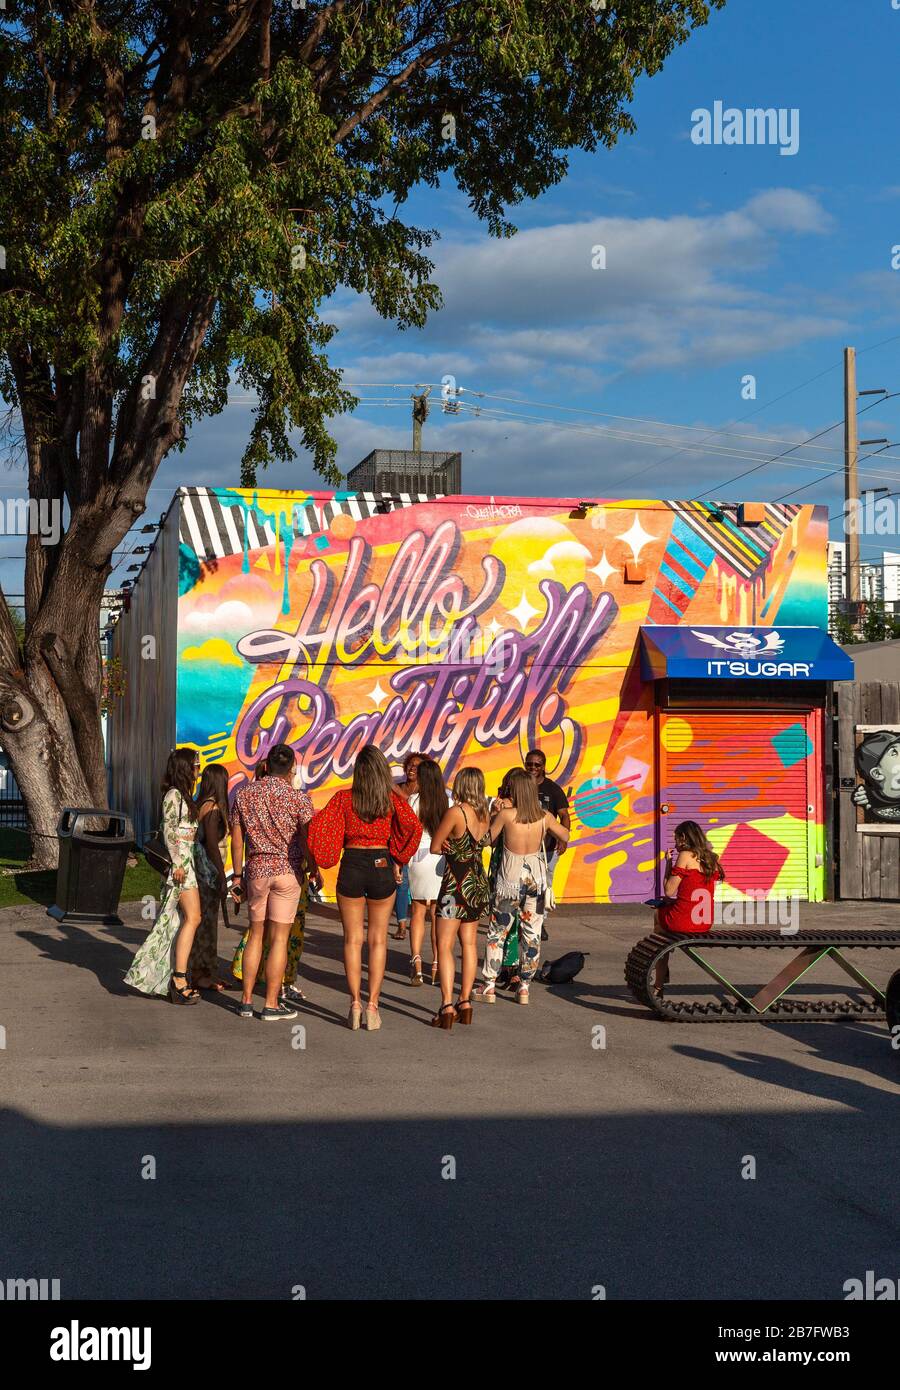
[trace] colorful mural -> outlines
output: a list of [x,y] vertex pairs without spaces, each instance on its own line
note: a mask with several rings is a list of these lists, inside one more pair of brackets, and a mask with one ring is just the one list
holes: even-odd
[[569,791],[573,809],[573,843],[557,869],[557,894],[567,901],[641,900],[652,891],[655,860],[653,686],[641,680],[637,633],[647,623],[826,625],[825,508],[767,505],[764,523],[747,529],[708,504],[619,500],[583,506],[572,500],[458,497],[392,502],[355,494],[183,488],[179,516],[181,552],[178,613],[177,741],[198,746],[205,761],[224,761],[237,788],[272,743],[283,739],[296,749],[303,782],[318,806],[350,777],[357,749],[372,740],[396,763],[412,748],[438,759],[449,780],[462,765],[481,765],[491,791],[534,743],[546,751],[549,774]]

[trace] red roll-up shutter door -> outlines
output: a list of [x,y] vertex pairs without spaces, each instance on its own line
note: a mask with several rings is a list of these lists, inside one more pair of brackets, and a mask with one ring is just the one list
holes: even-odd
[[670,846],[675,825],[684,819],[698,821],[721,855],[727,881],[721,896],[727,898],[754,892],[770,893],[777,878],[776,896],[808,898],[810,780],[815,774],[804,713],[717,713],[674,711],[660,714],[660,803],[664,850]]

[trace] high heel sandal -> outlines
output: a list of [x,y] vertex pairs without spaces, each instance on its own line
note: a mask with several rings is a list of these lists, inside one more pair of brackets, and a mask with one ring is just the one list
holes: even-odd
[[[420,986],[424,985],[424,979],[421,968],[421,956],[417,954],[411,957],[410,972],[410,986]],[[419,963],[418,969],[414,966],[417,960]]]
[[471,998],[459,998],[455,1006],[458,1022],[462,1025],[472,1025],[474,1012]]
[[431,1021],[432,1026],[441,1028],[446,1030],[450,1030],[456,1017],[456,1011],[454,1006],[451,1002],[450,1004],[442,1005]]
[[362,1013],[362,1006],[361,1002],[351,1003],[346,1025],[353,1031],[359,1031],[361,1027]]
[[179,987],[174,983],[179,977],[186,982],[187,978],[185,972],[172,972],[168,994],[169,999],[173,1004],[188,1005],[196,1004],[199,1000],[199,994],[188,987],[186,983],[184,987]]

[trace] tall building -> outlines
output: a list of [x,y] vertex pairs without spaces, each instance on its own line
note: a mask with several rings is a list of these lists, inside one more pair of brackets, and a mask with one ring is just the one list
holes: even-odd
[[[880,558],[872,558],[860,561],[859,598],[862,603],[883,603],[889,613],[900,613],[900,552],[884,552]],[[846,543],[842,541],[828,541],[827,552],[829,626],[833,627],[836,614],[842,612],[853,620],[849,604],[849,588],[847,572]]]
[[375,449],[349,471],[347,477],[348,489],[360,492],[387,493],[411,495],[457,495],[461,493],[461,452],[406,450],[387,450]]

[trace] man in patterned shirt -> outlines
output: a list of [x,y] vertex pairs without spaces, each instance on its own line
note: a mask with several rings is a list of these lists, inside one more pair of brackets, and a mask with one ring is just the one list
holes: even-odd
[[268,775],[244,786],[235,797],[232,825],[233,892],[239,900],[244,895],[248,903],[249,935],[243,952],[241,1018],[253,1017],[252,996],[265,941],[269,946],[266,968],[266,1000],[260,1016],[263,1021],[295,1018],[297,1011],[278,1001],[287,958],[288,939],[297,909],[305,874],[317,872],[307,845],[306,826],[315,812],[308,794],[293,787],[295,756],[292,748],[280,743],[268,751]]

